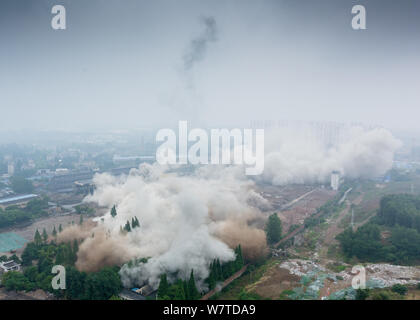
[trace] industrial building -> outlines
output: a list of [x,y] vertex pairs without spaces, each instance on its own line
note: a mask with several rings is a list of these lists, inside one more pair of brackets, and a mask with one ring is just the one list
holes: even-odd
[[11,271],[19,271],[20,269],[20,264],[19,264],[12,260],[8,261],[5,262],[1,263],[0,264],[0,272],[3,273]]

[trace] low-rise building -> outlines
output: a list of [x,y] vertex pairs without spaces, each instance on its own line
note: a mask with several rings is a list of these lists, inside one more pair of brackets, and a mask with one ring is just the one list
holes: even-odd
[[19,271],[21,265],[12,260],[11,260],[9,261],[8,261],[0,263],[0,272],[3,273],[11,271]]

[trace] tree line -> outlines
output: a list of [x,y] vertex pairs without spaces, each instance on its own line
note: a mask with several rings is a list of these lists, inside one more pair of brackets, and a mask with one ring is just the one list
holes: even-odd
[[4,228],[13,226],[22,223],[28,222],[34,219],[45,216],[49,214],[44,210],[48,208],[48,198],[44,197],[43,198],[30,200],[24,208],[21,208],[15,205],[9,206],[5,209],[0,208],[0,228]]
[[360,227],[354,232],[350,227],[336,237],[340,243],[342,251],[348,259],[355,257],[361,261],[377,262],[382,261],[403,264],[412,264],[420,260],[420,235],[417,223],[420,215],[420,198],[410,195],[401,194],[397,195],[388,195],[383,197],[380,202],[380,207],[377,215],[368,223]]
[[[29,291],[39,289],[52,293],[58,298],[74,300],[104,300],[119,294],[122,288],[119,272],[119,267],[105,267],[97,272],[84,272],[78,271],[75,267],[80,242],[76,240],[70,242],[57,244],[55,240],[48,242],[48,235],[42,234],[37,230],[34,237],[34,241],[27,244],[22,255],[22,259],[23,273],[12,271],[5,273],[2,278],[2,283],[7,290],[20,290]],[[51,272],[53,265],[64,265],[66,272],[66,290],[53,290],[51,281],[54,276]],[[33,265],[33,261],[37,261],[36,265]]]
[[[162,274],[161,276],[157,294],[157,298],[160,300],[196,300],[200,298],[204,292],[200,293],[197,288],[193,270],[192,269],[188,280],[177,279],[172,283],[170,285],[167,279],[167,274]],[[218,282],[221,282],[225,280],[241,269],[244,265],[241,246],[239,244],[235,249],[235,260],[224,263],[221,263],[219,259],[215,259],[211,262],[209,275],[204,282],[208,285],[209,291],[215,288]]]

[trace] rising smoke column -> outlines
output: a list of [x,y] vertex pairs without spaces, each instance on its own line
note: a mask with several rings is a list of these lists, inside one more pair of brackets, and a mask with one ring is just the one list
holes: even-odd
[[191,40],[187,49],[183,57],[184,70],[187,71],[191,70],[195,65],[197,63],[203,60],[206,54],[208,47],[209,43],[217,41],[217,28],[216,21],[214,17],[202,17],[200,21],[203,29],[199,35]]

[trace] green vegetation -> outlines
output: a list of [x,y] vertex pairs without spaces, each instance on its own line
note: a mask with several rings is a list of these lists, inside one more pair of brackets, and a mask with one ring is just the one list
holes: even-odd
[[368,295],[367,300],[401,300],[405,299],[405,296],[392,290],[392,288],[383,288],[381,289],[370,289]]
[[222,264],[220,263],[219,259],[215,259],[210,265],[210,274],[206,281],[209,286],[210,291],[215,288],[217,282],[225,280],[238,271],[245,265],[243,260],[241,246],[239,245],[235,250],[236,258],[235,260]]
[[4,228],[13,226],[18,224],[32,221],[34,219],[47,215],[47,212],[45,210],[48,206],[48,198],[42,198],[40,199],[34,199],[28,202],[25,208],[20,208],[17,206],[9,206],[4,210],[0,208],[0,228]]
[[[216,300],[220,299],[225,300],[236,300],[240,299],[240,295],[244,299],[247,297],[252,298],[253,291],[252,284],[257,283],[270,268],[279,263],[279,260],[271,258],[269,259],[265,259],[253,264],[249,265],[246,272],[239,278],[236,279],[230,284],[219,292],[214,295],[209,299]],[[244,288],[247,293],[252,293],[250,296],[242,295]]]
[[325,223],[325,217],[333,215],[338,213],[344,207],[344,203],[339,204],[340,200],[348,189],[354,185],[349,182],[340,186],[339,192],[334,196],[334,198],[328,201],[318,208],[316,213],[316,217],[312,216],[309,217],[304,220],[304,224],[305,228],[312,228],[324,223]]
[[274,214],[270,215],[265,228],[267,240],[268,243],[271,244],[277,243],[281,238],[282,231],[282,227],[281,220],[278,218],[277,213],[272,213]]
[[[64,243],[58,244],[54,242],[48,243],[40,234],[37,229],[34,242],[28,243],[22,255],[22,264],[24,268],[24,272],[9,272],[4,274],[2,278],[2,283],[7,290],[18,290],[31,291],[39,288],[52,293],[59,298],[85,300],[100,300],[109,299],[113,296],[117,296],[122,287],[118,267],[105,267],[97,272],[86,273],[78,271],[74,266],[77,259],[77,254],[79,246],[79,242],[75,240],[73,243]],[[53,290],[51,283],[54,276],[51,272],[53,265],[63,265],[66,269],[66,290]],[[36,265],[32,265],[34,261],[38,261]]]
[[379,223],[392,227],[398,225],[409,228],[415,229],[420,233],[420,197],[407,194],[399,194],[397,195],[388,195],[383,197],[380,202],[380,208],[378,213],[378,217]]
[[[401,264],[412,264],[420,259],[420,199],[411,195],[401,194],[384,196],[381,200],[378,215],[371,222],[359,228],[355,231],[349,228],[337,236],[344,254],[348,259],[355,257],[362,261],[369,261],[373,262],[384,261]],[[386,236],[387,232],[381,233],[382,230],[388,231],[389,236]]]
[[76,213],[81,214],[85,214],[89,216],[93,215],[95,211],[95,210],[87,205],[78,205],[74,207],[76,208],[75,209]]
[[115,204],[112,208],[110,213],[113,218],[115,218],[117,214],[116,208]]
[[399,294],[403,296],[407,294],[408,289],[407,287],[401,284],[396,284],[392,286],[391,290],[394,292]]
[[239,300],[263,300],[263,298],[261,296],[254,292],[248,292],[244,289],[243,289],[238,296]]
[[158,290],[158,296],[157,296],[159,300],[195,300],[199,299],[200,295],[197,289],[193,271],[192,269],[189,280],[184,280],[178,279],[171,285],[168,283],[166,274],[162,275]]
[[339,264],[341,263],[334,262],[336,263],[329,263],[327,266],[329,269],[333,271],[338,273],[343,271],[348,267],[344,265]]
[[131,232],[131,228],[130,223],[131,222],[127,221],[124,227],[124,230],[127,232]]
[[[161,275],[157,296],[161,300],[197,300],[202,296],[197,289],[193,269],[188,280],[177,279],[171,284],[169,284],[166,274]],[[225,280],[241,269],[244,265],[240,244],[235,250],[236,257],[234,261],[221,264],[219,259],[215,259],[210,266],[210,272],[209,276],[205,281],[208,285],[210,290],[214,289],[217,283]]]
[[369,294],[369,289],[360,289],[360,288],[356,290],[356,295],[355,299],[358,300],[366,300],[368,298]]
[[139,221],[137,217],[133,217],[132,220],[131,225],[132,229],[134,229],[138,227],[140,227],[140,225]]
[[11,271],[6,273],[2,276],[2,283],[8,291],[13,290],[22,290],[29,291],[34,289],[35,288],[35,284],[31,283],[29,279],[23,274],[19,272],[15,271]]

